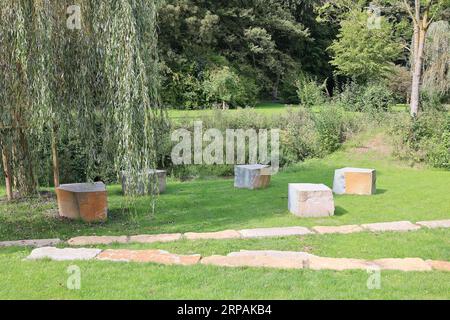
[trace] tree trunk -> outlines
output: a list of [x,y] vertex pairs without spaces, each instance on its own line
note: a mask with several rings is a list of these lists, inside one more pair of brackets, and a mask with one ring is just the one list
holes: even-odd
[[273,101],[277,101],[278,99],[278,91],[280,79],[280,74],[277,74],[276,80],[274,84],[272,95],[272,99]]
[[418,50],[414,52],[414,59],[412,80],[411,95],[410,108],[410,112],[412,117],[416,117],[418,113],[419,109],[420,101],[420,88],[422,75],[423,61],[424,46],[425,42],[426,30],[420,28],[416,39],[417,43],[417,47],[413,46]]
[[4,143],[0,138],[0,146],[2,150],[2,158],[3,168],[5,179],[6,192],[7,200],[10,201],[13,199],[13,193],[12,186],[10,162],[10,158],[6,143]]
[[59,187],[60,183],[59,172],[59,163],[57,151],[57,130],[56,125],[53,125],[52,129],[52,133],[51,148],[52,152],[53,172],[54,186],[55,188]]

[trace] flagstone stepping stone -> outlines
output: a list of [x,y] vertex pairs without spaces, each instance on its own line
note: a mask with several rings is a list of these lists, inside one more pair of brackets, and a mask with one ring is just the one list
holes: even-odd
[[176,233],[174,234],[166,234],[146,235],[140,235],[132,236],[129,238],[129,242],[132,243],[147,243],[164,242],[168,242],[177,241],[182,239],[182,234],[180,233]]
[[346,194],[367,195],[371,195],[376,193],[376,170],[372,169],[354,168],[347,167],[335,170],[334,180],[333,185],[333,192],[337,194]]
[[448,261],[430,260],[426,260],[427,263],[435,270],[442,271],[446,271],[450,272],[450,262]]
[[390,270],[411,271],[431,271],[433,268],[422,259],[418,258],[388,258],[384,259],[379,259],[372,261],[383,270]]
[[360,259],[344,258],[333,258],[327,257],[311,256],[308,260],[305,266],[306,268],[314,270],[334,270],[338,271],[347,270],[359,269],[366,270],[373,267],[375,265],[372,262]]
[[332,190],[324,184],[296,183],[289,183],[288,188],[288,208],[290,212],[299,217],[325,217],[334,215],[335,208],[334,203]]
[[197,264],[200,260],[201,256],[197,254],[195,255],[182,255],[172,254],[166,251],[160,250],[139,250],[113,249],[103,251],[97,257],[98,260],[116,261],[129,262],[142,262],[149,263],[149,262],[162,264],[169,265],[177,264],[178,265],[190,265]]
[[89,260],[95,258],[102,250],[98,249],[74,248],[65,248],[61,249],[53,247],[41,247],[33,250],[27,258],[29,260],[35,260],[48,258],[49,259],[58,261],[77,260]]
[[297,259],[258,255],[229,256],[224,256],[214,255],[212,256],[206,257],[201,260],[200,263],[206,265],[211,265],[227,267],[259,267],[270,268],[293,269],[303,269],[305,261],[301,259]]
[[271,176],[271,171],[269,165],[254,164],[249,165],[236,165],[234,168],[235,173],[234,188],[240,188],[255,189],[266,188],[270,184]]
[[101,182],[94,183],[88,183],[66,184],[60,185],[56,190],[59,212],[60,216],[72,219],[81,219],[86,222],[92,222],[103,221],[107,219],[107,197],[106,186]]
[[450,228],[450,219],[446,220],[442,220],[426,221],[421,221],[415,223],[417,224],[431,229],[436,228]]
[[128,241],[128,237],[126,236],[82,236],[78,237],[75,237],[68,240],[68,244],[73,246],[92,245],[107,245],[115,243],[127,243]]
[[316,232],[320,234],[332,234],[336,233],[343,234],[348,234],[353,233],[360,232],[364,231],[364,229],[358,225],[345,225],[341,226],[315,226],[311,228]]
[[306,235],[314,233],[305,227],[280,227],[276,228],[264,228],[248,229],[244,229],[239,231],[243,238],[248,238],[269,237],[281,237],[297,235]]
[[184,234],[184,237],[189,240],[210,239],[234,239],[241,238],[241,234],[238,231],[234,230],[225,230],[223,231],[215,232],[195,233],[191,232],[187,233]]
[[[151,194],[153,190],[153,194],[161,193],[165,192],[166,188],[166,171],[164,170],[149,169],[147,172],[148,185],[147,186],[147,194]],[[123,194],[127,195],[130,188],[129,183],[130,180],[128,172],[122,171],[121,176],[122,186],[122,190]],[[142,181],[137,188],[137,193],[144,196],[146,187]],[[156,184],[154,186],[155,174],[157,178]]]
[[228,256],[232,257],[247,256],[267,256],[275,258],[296,259],[305,260],[309,259],[309,258],[314,255],[305,252],[289,251],[267,250],[241,250],[238,252],[232,252],[227,255]]
[[6,241],[0,242],[0,247],[22,246],[41,247],[54,246],[60,243],[61,241],[62,240],[56,238],[54,239],[42,239],[24,240],[10,241]]
[[395,222],[384,222],[380,223],[364,224],[360,225],[365,229],[374,232],[396,231],[398,232],[405,231],[411,231],[420,229],[421,227],[414,224],[408,221],[397,221]]

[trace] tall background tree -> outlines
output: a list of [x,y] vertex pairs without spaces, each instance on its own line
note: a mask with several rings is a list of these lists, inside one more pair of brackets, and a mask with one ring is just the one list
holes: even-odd
[[36,194],[37,184],[35,174],[41,167],[36,160],[51,145],[53,161],[54,184],[59,183],[58,161],[58,141],[63,137],[76,135],[81,142],[82,154],[86,155],[85,179],[91,180],[98,175],[102,167],[113,165],[115,174],[124,169],[131,175],[131,184],[135,185],[143,179],[141,171],[156,166],[158,145],[156,135],[165,128],[165,115],[158,98],[159,82],[156,25],[156,3],[152,0],[121,0],[105,3],[92,0],[78,0],[81,11],[81,29],[67,28],[68,10],[72,1],[28,0],[1,0],[0,35],[1,86],[0,95],[2,110],[1,126],[2,132],[0,138],[2,149],[10,168],[8,177],[12,176],[12,186],[22,195]]

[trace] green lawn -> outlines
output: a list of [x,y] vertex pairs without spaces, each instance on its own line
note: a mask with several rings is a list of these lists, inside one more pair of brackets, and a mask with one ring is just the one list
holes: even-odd
[[[335,225],[402,220],[449,219],[450,215],[450,171],[422,168],[411,168],[393,159],[381,149],[372,148],[365,135],[346,144],[344,149],[324,159],[311,160],[285,170],[274,176],[269,189],[256,191],[234,190],[232,179],[211,179],[186,182],[169,181],[167,191],[157,199],[157,213],[153,216],[149,214],[149,198],[140,198],[136,206],[137,213],[122,210],[126,205],[118,186],[109,186],[110,217],[106,223],[99,225],[87,225],[80,222],[65,221],[53,218],[56,208],[54,201],[35,201],[31,203],[0,204],[0,240],[32,238],[59,237],[65,239],[75,235],[126,234],[205,231],[259,227],[300,225],[304,226],[323,225]],[[450,298],[450,273],[432,271],[427,273],[386,271],[382,272],[382,289],[368,290],[366,284],[369,275],[364,271],[347,271],[343,272],[300,270],[281,270],[246,268],[230,269],[198,265],[193,267],[161,266],[153,264],[113,263],[93,261],[75,263],[82,269],[82,290],[70,291],[64,286],[67,278],[66,267],[74,263],[44,261],[35,262],[21,261],[31,249],[17,248],[0,249],[0,298],[47,298],[51,299],[130,298],[144,299],[177,298],[209,298],[213,299],[230,298],[268,298],[319,299],[328,298],[391,299]],[[156,248],[184,254],[199,253],[203,255],[224,254],[242,249],[266,249],[307,251],[322,256],[374,259],[392,257],[420,257],[425,259],[450,260],[450,229],[422,230],[406,233],[364,233],[344,235],[314,235],[276,239],[180,241],[171,243],[114,245],[108,247]],[[378,193],[373,196],[335,196],[336,215],[330,218],[302,219],[292,216],[287,210],[287,183],[292,182],[332,183],[334,169],[344,166],[376,167]]]

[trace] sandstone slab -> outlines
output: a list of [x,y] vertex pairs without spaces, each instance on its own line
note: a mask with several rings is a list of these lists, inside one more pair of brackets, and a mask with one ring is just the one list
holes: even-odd
[[101,251],[100,249],[72,248],[65,248],[61,249],[53,247],[44,247],[40,248],[34,249],[31,253],[27,258],[29,260],[35,260],[48,258],[52,260],[60,261],[73,260],[89,260],[95,258]]
[[195,264],[199,262],[201,257],[200,255],[182,255],[172,254],[166,251],[160,250],[141,250],[112,249],[104,251],[97,256],[98,260],[114,261],[131,262],[136,262],[155,263],[169,265],[191,265]]
[[311,228],[316,232],[320,234],[333,234],[337,233],[342,234],[348,234],[353,233],[360,232],[364,231],[364,229],[358,225],[345,225],[341,226],[315,226]]
[[446,220],[440,220],[422,221],[416,222],[416,224],[421,226],[426,227],[431,229],[436,228],[450,228],[450,219]]
[[332,190],[324,184],[294,183],[289,183],[288,188],[288,209],[293,214],[300,217],[325,217],[334,215],[335,208],[334,203]]
[[430,260],[426,260],[427,263],[435,270],[441,271],[445,271],[450,272],[450,262],[448,261]]
[[306,263],[305,267],[314,270],[334,270],[338,271],[347,270],[351,270],[355,269],[366,270],[373,267],[375,265],[369,261],[359,259],[343,258],[335,258],[325,257],[313,256],[308,259],[307,265]]
[[241,238],[241,235],[238,231],[234,230],[226,230],[224,231],[215,232],[195,233],[190,232],[184,234],[184,237],[189,240],[210,239],[234,239]]
[[61,185],[55,189],[57,195],[58,207],[60,216],[72,219],[81,219],[86,222],[95,222],[107,220],[107,212],[108,210],[106,186],[100,182],[88,183],[66,184]]
[[174,234],[166,234],[146,235],[138,235],[132,236],[129,238],[129,242],[132,243],[147,243],[164,242],[168,242],[177,241],[182,239],[182,234],[180,233],[176,233]]
[[62,240],[56,238],[54,239],[40,239],[24,240],[10,241],[6,241],[0,242],[0,247],[21,246],[41,247],[54,246],[60,243],[61,241]]
[[121,173],[122,191],[124,194],[128,194],[130,189],[135,189],[139,195],[150,194],[157,194],[165,192],[166,186],[166,171],[164,170],[148,169],[142,176],[146,181],[137,182],[137,186],[130,186],[131,182],[130,175],[124,171]]
[[408,221],[397,221],[395,222],[386,222],[378,223],[366,224],[360,225],[365,229],[374,232],[396,231],[398,232],[405,231],[412,231],[420,229],[421,227],[414,224]]
[[277,257],[260,255],[250,255],[228,256],[223,256],[215,255],[213,256],[206,257],[201,260],[201,264],[207,265],[211,265],[229,267],[260,267],[269,268],[292,269],[303,269],[305,261],[300,259],[293,259]]
[[305,260],[309,259],[313,255],[305,252],[289,251],[267,250],[241,250],[238,252],[231,252],[226,256],[233,257],[259,256],[288,259],[294,259]]
[[68,244],[73,246],[92,245],[107,245],[115,243],[125,243],[129,242],[127,236],[82,236],[78,237],[75,237],[68,240]]
[[337,169],[335,172],[333,184],[333,192],[337,194],[346,194],[367,195],[376,194],[376,169],[353,168],[347,167],[346,168]]
[[250,165],[236,165],[234,169],[235,173],[234,188],[240,188],[255,189],[266,188],[270,184],[271,176],[270,168],[268,165],[256,164],[252,164]]
[[264,228],[248,229],[244,229],[239,231],[243,238],[248,238],[269,237],[280,237],[298,235],[306,235],[314,233],[305,227],[279,227],[277,228]]
[[431,271],[433,268],[422,259],[418,258],[388,258],[384,259],[379,259],[372,261],[383,270],[390,270],[411,271]]

